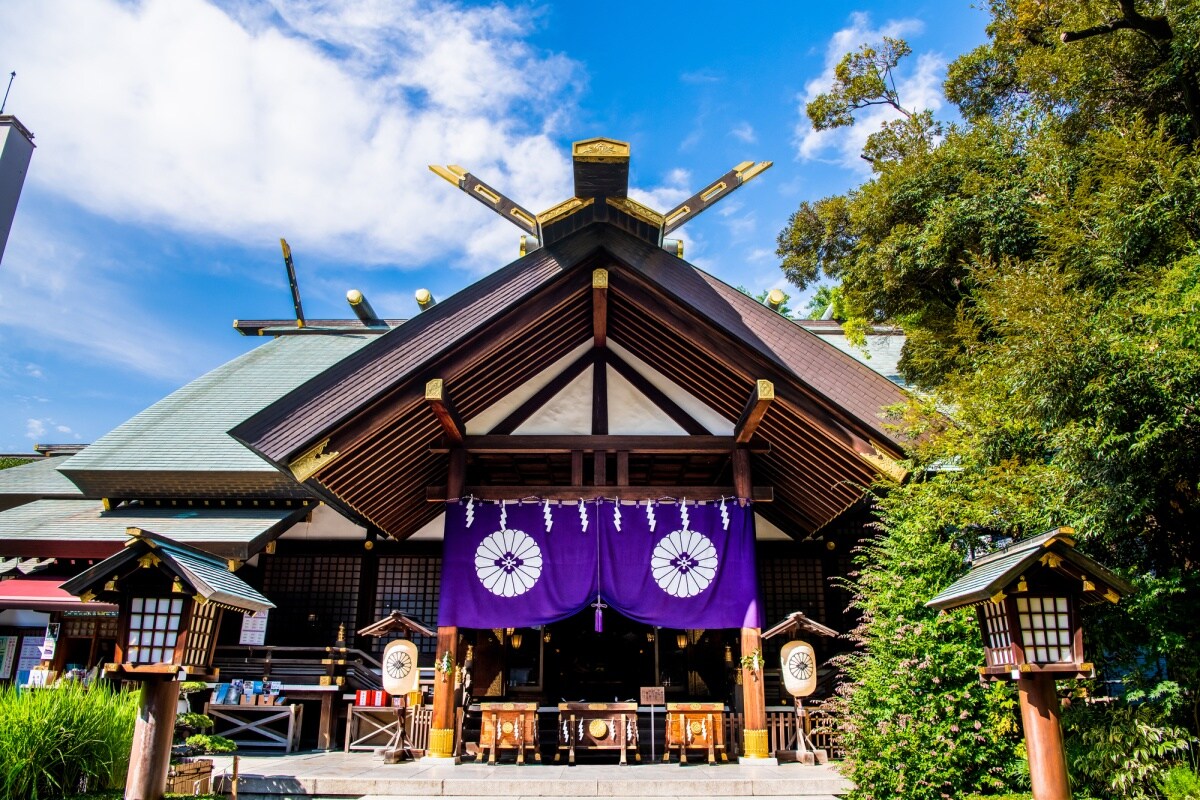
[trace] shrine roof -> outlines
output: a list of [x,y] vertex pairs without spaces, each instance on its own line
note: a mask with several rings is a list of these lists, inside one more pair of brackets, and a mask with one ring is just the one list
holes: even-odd
[[202,547],[223,557],[244,560],[252,556],[308,510],[304,505],[250,508],[224,507],[188,507],[148,508],[140,505],[119,507],[107,512],[97,500],[61,500],[45,499],[0,512],[0,539],[6,556],[107,557],[128,540],[127,527],[138,527],[159,531],[183,543]]
[[82,452],[58,463],[60,471],[93,497],[218,496],[228,492],[272,494],[297,493],[296,484],[228,435],[227,430],[374,339],[370,334],[280,336],[194,380],[111,431]]
[[34,459],[28,463],[0,470],[0,510],[8,508],[41,498],[62,498],[81,497],[82,493],[73,483],[58,471],[58,467],[65,463],[67,459],[61,456]]

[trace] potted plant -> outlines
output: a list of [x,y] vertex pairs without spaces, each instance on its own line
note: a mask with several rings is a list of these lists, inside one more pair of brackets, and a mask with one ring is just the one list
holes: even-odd
[[208,733],[214,726],[213,719],[206,714],[191,712],[187,697],[208,688],[203,682],[184,682],[181,686],[181,713],[177,714],[174,731],[175,743],[172,749],[172,762],[168,773],[166,792],[197,795],[210,793],[213,763],[211,759],[195,758],[199,755],[234,752],[237,745],[228,738]]

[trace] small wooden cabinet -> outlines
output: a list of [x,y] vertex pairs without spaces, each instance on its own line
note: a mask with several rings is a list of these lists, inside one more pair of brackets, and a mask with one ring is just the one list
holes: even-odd
[[719,703],[666,703],[667,716],[665,745],[663,761],[668,761],[673,748],[678,750],[681,764],[687,764],[687,753],[689,749],[706,751],[709,765],[715,763],[715,757],[718,752],[722,761],[726,761],[724,704]]
[[504,702],[500,703],[481,703],[480,755],[487,751],[489,765],[496,762],[498,752],[502,750],[516,750],[517,764],[525,764],[526,751],[532,751],[535,761],[540,761],[538,735],[537,702]]
[[579,703],[559,703],[558,728],[558,752],[555,757],[556,762],[560,759],[563,750],[568,751],[568,763],[574,765],[576,750],[620,750],[619,764],[627,765],[627,750],[632,749],[636,760],[640,760],[636,703]]

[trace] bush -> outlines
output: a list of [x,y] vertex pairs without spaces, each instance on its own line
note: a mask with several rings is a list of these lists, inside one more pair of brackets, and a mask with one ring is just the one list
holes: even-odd
[[1161,710],[1149,703],[1132,704],[1122,702],[1108,706],[1074,703],[1062,717],[1070,773],[1078,789],[1100,798],[1156,798],[1172,764],[1184,755],[1192,744],[1186,730],[1164,723]]
[[228,738],[217,735],[205,734],[197,734],[186,738],[186,745],[197,752],[210,754],[234,752],[237,748],[236,743]]
[[1182,766],[1176,766],[1166,772],[1161,781],[1161,791],[1166,800],[1200,800],[1200,775],[1188,767]]
[[128,765],[137,710],[137,696],[124,691],[114,691],[101,683],[85,688],[74,683],[66,683],[58,688],[20,691],[12,686],[0,688],[0,800],[36,800],[43,797],[59,797],[83,791],[96,791],[123,786]]
[[191,712],[187,712],[178,715],[175,724],[177,729],[183,729],[197,731],[204,731],[212,728],[214,724],[213,720],[208,716],[204,714]]

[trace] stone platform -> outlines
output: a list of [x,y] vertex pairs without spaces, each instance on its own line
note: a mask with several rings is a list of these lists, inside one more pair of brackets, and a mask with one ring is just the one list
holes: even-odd
[[[387,800],[417,797],[502,797],[506,800],[599,797],[615,800],[630,798],[718,798],[726,800],[755,797],[798,797],[833,800],[851,787],[833,765],[808,766],[793,764],[770,766],[743,766],[733,763],[712,766],[645,763],[623,767],[608,764],[556,765],[473,764],[428,766],[416,761],[387,766],[373,753],[320,752],[285,755],[242,755],[239,760],[238,800],[289,800],[303,798],[361,798],[365,800]],[[214,792],[231,792],[232,757],[218,757],[214,759]]]

